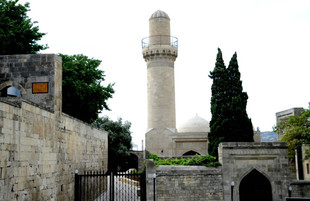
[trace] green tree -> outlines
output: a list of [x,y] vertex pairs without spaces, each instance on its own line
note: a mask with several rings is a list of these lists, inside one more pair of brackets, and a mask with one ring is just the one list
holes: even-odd
[[36,21],[32,22],[30,18],[26,15],[29,10],[29,3],[25,3],[24,5],[18,4],[18,0],[13,1],[7,0],[0,0],[0,55],[21,54],[32,54],[36,53],[41,50],[47,49],[47,45],[40,45],[37,43],[46,33],[40,33],[38,26],[33,25],[37,23]]
[[209,146],[208,148],[209,154],[217,157],[218,153],[217,149],[220,142],[242,142],[246,141],[250,142],[253,141],[253,130],[251,121],[247,115],[246,108],[248,96],[243,90],[237,59],[237,53],[234,54],[227,69],[222,58],[222,53],[219,48],[214,70],[210,73],[209,77],[214,81],[211,88],[212,93],[211,102],[211,108],[212,118],[210,122],[210,132],[208,136],[209,140]]
[[226,113],[228,109],[228,98],[227,94],[229,83],[228,75],[222,56],[222,52],[218,47],[218,51],[214,70],[210,73],[209,77],[214,81],[211,87],[212,94],[211,101],[211,111],[212,117],[210,123],[210,132],[208,136],[209,142],[208,151],[210,155],[217,156],[218,154],[217,148],[220,142],[224,140],[225,135],[227,132],[227,115]]
[[62,90],[63,108],[63,112],[68,114],[79,119],[88,123],[94,122],[98,117],[98,115],[103,109],[110,110],[107,104],[107,100],[112,97],[113,92],[114,93],[113,84],[108,84],[106,87],[101,85],[101,84],[105,79],[104,71],[98,69],[99,64],[100,66],[101,61],[85,56],[80,54],[71,56],[62,54],[59,55],[62,57],[63,67],[63,81]]
[[228,109],[229,113],[229,125],[230,131],[229,135],[226,140],[234,142],[252,142],[254,133],[252,123],[250,118],[248,117],[246,109],[248,96],[246,92],[243,92],[241,77],[238,64],[237,57],[237,53],[234,53],[232,58],[227,69],[229,80],[230,88],[228,93],[229,95],[229,105]]
[[117,121],[113,121],[108,118],[107,116],[99,118],[92,124],[95,126],[104,130],[108,132],[108,167],[109,171],[114,171],[112,172],[118,171],[118,167],[122,166],[123,164],[122,162],[126,161],[127,157],[130,155],[129,151],[132,147],[131,140],[132,140],[130,128],[131,127],[131,123],[127,121],[123,122],[121,118],[120,117]]
[[[302,144],[308,145],[309,146],[310,144],[310,102],[309,104],[309,109],[304,109],[301,114],[300,116],[291,116],[286,120],[281,121],[277,123],[278,124],[274,127],[274,131],[279,134],[283,135],[281,141],[287,142],[288,146],[289,157],[292,159],[295,155],[295,151],[300,148],[301,148]],[[310,158],[310,147],[307,148],[309,149],[306,149],[305,160]]]

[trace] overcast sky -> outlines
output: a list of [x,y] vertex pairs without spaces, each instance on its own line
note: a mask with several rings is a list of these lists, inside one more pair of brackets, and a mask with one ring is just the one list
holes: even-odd
[[[177,125],[181,124],[196,114],[209,121],[211,120],[210,104],[212,80],[208,76],[214,67],[218,47],[222,49],[224,61],[227,67],[234,52],[237,51],[240,72],[244,90],[249,95],[247,111],[255,129],[259,127],[261,131],[271,131],[276,122],[275,113],[293,107],[302,107],[307,108],[310,101],[310,0],[245,0],[241,1],[229,0],[195,0],[191,1],[175,0],[112,0],[29,0],[31,10],[28,14],[33,21],[37,21],[41,32],[48,33],[40,43],[48,44],[50,48],[41,53],[83,54],[93,58],[102,60],[101,69],[105,71],[106,79],[104,86],[108,83],[115,83],[115,93],[112,99],[108,101],[111,112],[103,111],[102,115],[107,115],[114,120],[120,117],[133,123],[131,129],[134,143],[141,145],[146,129],[147,108],[146,85],[146,64],[142,56],[141,39],[148,36],[149,19],[153,12],[161,10],[167,13],[171,20],[171,34],[179,39],[179,53],[175,63],[176,105]],[[20,0],[24,4],[26,0]]]

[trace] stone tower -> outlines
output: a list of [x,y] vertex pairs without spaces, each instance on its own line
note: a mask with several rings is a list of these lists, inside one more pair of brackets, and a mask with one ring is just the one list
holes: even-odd
[[170,36],[170,17],[164,12],[159,10],[152,14],[149,20],[149,37],[142,39],[143,56],[147,64],[147,87],[148,109],[148,129],[146,135],[146,149],[151,152],[165,156],[171,155],[170,150],[172,145],[168,136],[176,132],[175,94],[174,71],[174,62],[177,56],[177,38]]

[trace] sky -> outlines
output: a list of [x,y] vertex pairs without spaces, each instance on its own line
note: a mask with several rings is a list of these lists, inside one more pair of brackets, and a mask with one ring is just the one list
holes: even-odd
[[247,108],[247,112],[252,121],[255,131],[259,127],[260,131],[271,131],[276,122],[275,112],[297,107],[307,108],[310,101],[310,0],[195,0],[191,1],[179,0],[87,0],[19,0],[23,4],[29,1],[31,11],[27,14],[33,21],[38,21],[39,31],[47,33],[39,43],[48,44],[49,48],[40,53],[83,54],[91,58],[102,60],[100,68],[105,71],[106,79],[102,84],[114,83],[115,95],[107,102],[112,111],[103,111],[101,116],[106,115],[115,120],[120,117],[124,120],[132,123],[131,130],[134,143],[141,149],[142,143],[147,126],[146,65],[142,55],[141,39],[148,36],[149,18],[156,10],[161,10],[169,14],[171,26],[171,35],[178,37],[178,57],[175,62],[176,117],[177,127],[196,115],[211,121],[210,105],[212,80],[208,76],[215,66],[217,48],[221,48],[226,67],[233,54],[237,52],[240,72],[244,90],[249,96]]

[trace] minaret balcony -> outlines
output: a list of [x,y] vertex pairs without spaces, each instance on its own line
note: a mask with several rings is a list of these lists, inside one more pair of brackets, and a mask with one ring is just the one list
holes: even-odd
[[172,46],[176,48],[178,48],[178,38],[173,36],[163,35],[155,35],[157,36],[152,36],[146,37],[142,39],[142,47],[143,49],[154,45],[157,46],[163,46],[161,45],[168,46]]
[[144,59],[149,59],[154,57],[152,56],[168,56],[174,59],[177,57],[178,53],[178,40],[176,37],[159,35],[160,36],[153,36],[147,37],[142,39],[142,47],[143,51],[142,51]]

